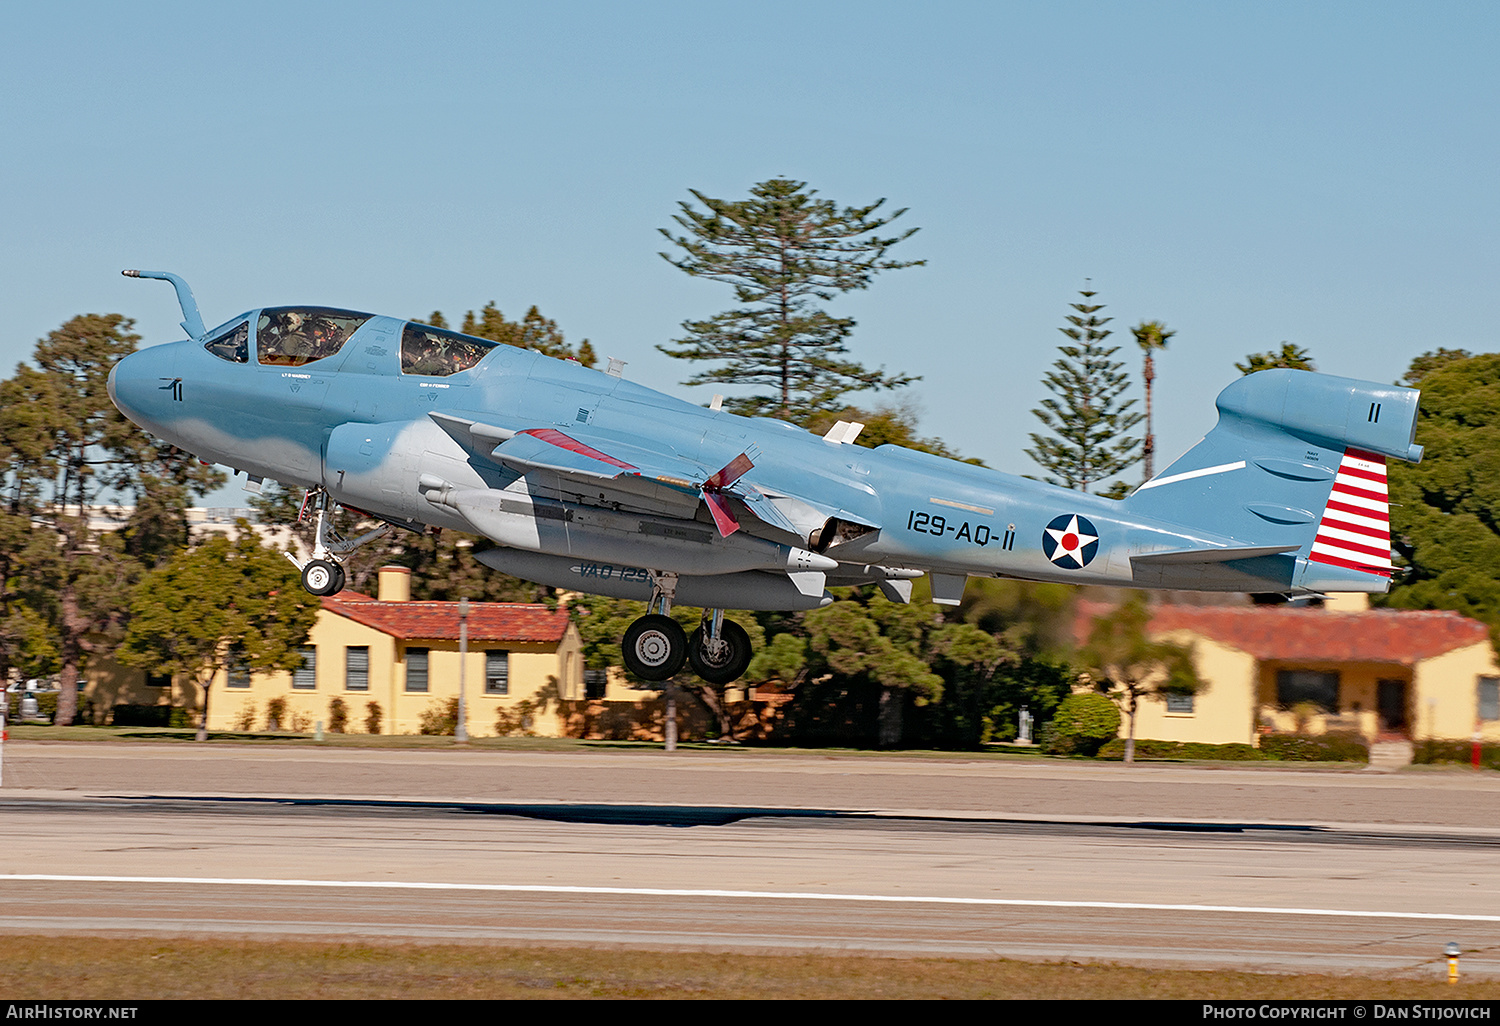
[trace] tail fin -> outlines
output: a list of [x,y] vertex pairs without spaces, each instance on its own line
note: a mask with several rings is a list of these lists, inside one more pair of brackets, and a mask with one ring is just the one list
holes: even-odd
[[1386,460],[1380,455],[1350,448],[1344,454],[1308,557],[1310,561],[1372,573],[1389,578],[1395,570],[1390,559],[1391,547]]
[[1231,384],[1218,397],[1219,422],[1203,440],[1124,501],[1124,511],[1198,529],[1220,538],[1230,538],[1247,547],[1284,546],[1289,552],[1261,557],[1255,569],[1263,574],[1276,564],[1275,576],[1291,591],[1385,591],[1392,573],[1385,457],[1419,462],[1423,449],[1414,440],[1419,394],[1416,390],[1300,371],[1276,370],[1251,374]]

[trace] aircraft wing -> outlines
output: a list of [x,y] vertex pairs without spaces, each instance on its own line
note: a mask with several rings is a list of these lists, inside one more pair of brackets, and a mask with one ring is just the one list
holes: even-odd
[[695,517],[700,500],[705,504],[721,535],[727,536],[740,528],[730,498],[770,527],[792,534],[802,534],[797,523],[782,511],[787,498],[739,480],[755,466],[750,453],[741,453],[717,471],[683,454],[641,446],[635,439],[581,425],[511,430],[432,411],[429,416],[462,446],[523,475],[553,475],[602,500],[685,518]]

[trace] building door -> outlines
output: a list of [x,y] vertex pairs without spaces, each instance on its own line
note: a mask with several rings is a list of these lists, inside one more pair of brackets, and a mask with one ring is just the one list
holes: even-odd
[[1406,735],[1408,731],[1407,706],[1407,681],[1400,679],[1380,679],[1377,683],[1377,702],[1381,731]]

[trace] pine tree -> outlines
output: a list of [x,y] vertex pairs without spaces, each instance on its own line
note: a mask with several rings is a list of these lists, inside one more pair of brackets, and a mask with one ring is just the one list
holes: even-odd
[[896,388],[918,379],[869,369],[845,358],[855,320],[835,317],[819,306],[846,292],[867,288],[876,273],[926,263],[885,259],[888,251],[919,229],[881,238],[878,232],[907,211],[898,210],[886,217],[875,216],[884,199],[863,207],[840,208],[798,182],[779,177],[753,186],[749,200],[730,202],[691,191],[706,209],[681,201],[681,214],[673,218],[686,234],[661,233],[684,252],[679,258],[662,252],[662,257],[689,274],[729,284],[741,306],[705,320],[683,322],[686,336],[658,349],[676,358],[721,364],[691,377],[685,385],[724,384],[755,389],[759,394],[727,400],[725,407],[739,413],[802,420],[818,412],[841,408],[845,394],[867,390]]
[[1082,290],[1083,303],[1070,304],[1076,313],[1066,318],[1070,326],[1059,329],[1073,342],[1059,346],[1061,355],[1043,381],[1055,397],[1042,400],[1041,408],[1032,410],[1050,434],[1030,434],[1034,448],[1025,452],[1050,475],[1043,478],[1050,483],[1087,492],[1091,486],[1139,462],[1141,440],[1127,433],[1142,420],[1142,414],[1130,412],[1135,400],[1120,400],[1130,381],[1122,363],[1112,359],[1118,348],[1104,346],[1111,332],[1105,328],[1111,318],[1097,316],[1103,305],[1090,303],[1096,292]]

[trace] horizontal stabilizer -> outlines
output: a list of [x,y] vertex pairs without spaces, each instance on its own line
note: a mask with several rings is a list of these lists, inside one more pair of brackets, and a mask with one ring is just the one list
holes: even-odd
[[1222,548],[1211,548],[1167,551],[1142,554],[1131,557],[1132,563],[1143,564],[1200,564],[1219,563],[1243,559],[1249,559],[1297,551],[1300,545],[1275,545]]

